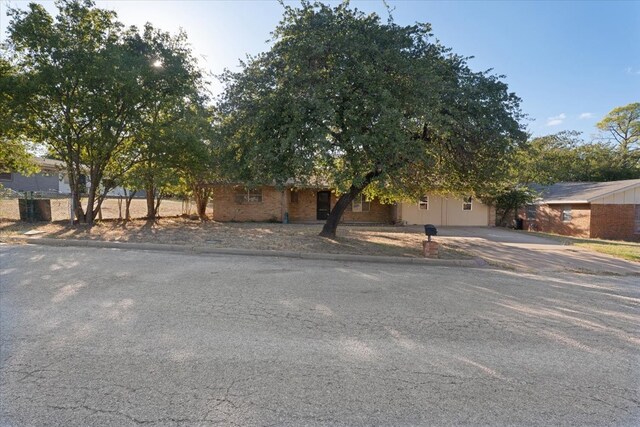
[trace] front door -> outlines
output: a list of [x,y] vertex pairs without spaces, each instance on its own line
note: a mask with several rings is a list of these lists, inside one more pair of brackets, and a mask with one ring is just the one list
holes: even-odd
[[325,220],[328,218],[330,211],[330,207],[331,191],[317,191],[317,220]]

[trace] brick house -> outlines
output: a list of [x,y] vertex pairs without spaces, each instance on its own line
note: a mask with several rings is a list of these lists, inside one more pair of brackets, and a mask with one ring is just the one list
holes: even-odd
[[[328,188],[323,186],[300,188],[289,186],[279,190],[274,186],[261,186],[254,189],[248,189],[241,185],[220,184],[213,186],[212,202],[213,206],[213,220],[223,222],[235,221],[240,222],[250,221],[261,222],[284,222],[305,223],[324,221],[337,202],[336,194]],[[342,223],[369,223],[384,224],[395,223],[406,224],[463,225],[486,226],[495,224],[495,209],[471,197],[457,199],[431,195],[425,196],[418,202],[405,202],[390,204],[382,203],[376,199],[368,201],[362,194],[347,208],[342,218]]]
[[523,220],[524,229],[571,236],[620,240],[631,240],[640,241],[640,179],[605,182],[564,182],[536,189],[542,193],[540,199],[520,212],[520,216]]
[[[264,222],[286,222],[301,223],[323,221],[328,217],[329,213],[337,201],[336,194],[329,189],[324,187],[312,188],[301,188],[287,187],[283,189],[278,189],[274,186],[261,186],[254,189],[248,189],[241,185],[214,185],[212,199],[213,207],[213,217],[215,221],[227,222],[234,221],[243,222],[247,221]],[[348,223],[394,223],[395,206],[391,204],[384,204],[377,200],[368,201],[361,195],[346,209],[341,222]]]

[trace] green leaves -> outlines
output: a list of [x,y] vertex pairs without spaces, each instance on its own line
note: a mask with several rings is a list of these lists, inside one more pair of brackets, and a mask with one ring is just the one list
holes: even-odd
[[431,38],[429,25],[400,26],[390,22],[384,24],[376,14],[367,15],[351,8],[345,3],[332,7],[318,3],[304,3],[300,8],[286,7],[283,19],[273,33],[273,47],[269,51],[250,59],[239,73],[226,72],[222,78],[228,87],[219,109],[226,115],[223,130],[228,156],[236,161],[235,175],[239,180],[257,182],[284,182],[292,177],[303,184],[321,176],[332,187],[344,192],[352,185],[359,186],[371,171],[376,177],[367,190],[368,194],[392,198],[417,197],[426,191],[468,192],[483,187],[487,180],[500,179],[505,169],[494,161],[527,139],[520,124],[519,101],[496,76],[470,71],[463,58],[454,55]]
[[12,130],[29,140],[44,144],[59,158],[67,163],[72,190],[77,194],[80,176],[87,169],[92,183],[85,215],[78,201],[77,217],[82,221],[92,222],[95,200],[104,197],[96,193],[98,188],[104,192],[121,181],[135,164],[145,160],[150,167],[149,174],[166,175],[167,159],[179,151],[175,143],[191,108],[198,107],[204,102],[202,76],[187,44],[184,33],[173,36],[147,25],[141,33],[136,27],[126,28],[117,20],[114,12],[98,8],[91,1],[63,0],[56,3],[60,11],[54,20],[41,5],[32,4],[27,11],[12,9],[8,41],[12,55],[8,60],[15,65],[16,83],[10,89],[11,98]]
[[598,129],[602,130],[608,134],[608,140],[616,145],[619,151],[620,156],[619,161],[621,167],[631,168],[635,168],[640,176],[640,103],[632,103],[625,106],[617,107],[607,114],[597,125]]

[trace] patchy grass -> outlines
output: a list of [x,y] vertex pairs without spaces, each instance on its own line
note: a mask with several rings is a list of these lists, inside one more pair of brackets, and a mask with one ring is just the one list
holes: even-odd
[[[8,221],[0,222],[0,240],[6,240],[29,231],[36,232],[42,237],[66,239],[82,239],[133,242],[142,242],[230,248],[291,251],[413,257],[421,257],[424,235],[411,228],[388,226],[378,226],[374,227],[341,225],[338,229],[338,235],[334,240],[318,236],[323,224],[235,223],[202,222],[181,217],[161,218],[157,221],[135,220],[127,222],[117,221],[102,221],[91,227],[80,225],[70,226],[64,221],[49,223],[28,224],[17,221]],[[464,259],[473,257],[460,250],[448,247],[441,242],[440,259]]]
[[599,239],[579,238],[548,233],[536,232],[526,232],[526,233],[538,235],[560,241],[566,244],[584,248],[597,252],[606,254],[620,258],[632,261],[640,262],[640,243],[623,241],[616,241]]
[[631,243],[625,244],[616,244],[596,242],[578,242],[573,244],[576,246],[584,247],[594,251],[633,261],[640,262],[640,245]]

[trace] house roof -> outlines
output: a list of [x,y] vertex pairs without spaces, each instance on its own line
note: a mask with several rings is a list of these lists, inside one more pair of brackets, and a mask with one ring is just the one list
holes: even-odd
[[35,164],[43,169],[54,169],[58,170],[62,169],[66,169],[66,163],[63,161],[46,158],[38,157],[34,157],[32,160],[34,164]]
[[625,180],[605,182],[562,182],[547,186],[535,185],[531,187],[536,191],[540,192],[541,196],[539,200],[540,203],[549,204],[574,203],[589,203],[594,200],[599,198],[640,186],[640,179],[634,179],[632,180]]

